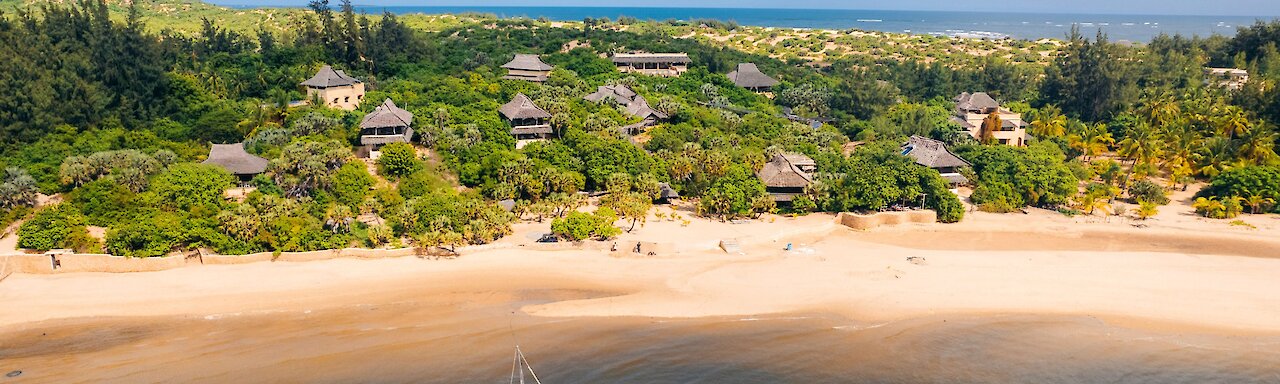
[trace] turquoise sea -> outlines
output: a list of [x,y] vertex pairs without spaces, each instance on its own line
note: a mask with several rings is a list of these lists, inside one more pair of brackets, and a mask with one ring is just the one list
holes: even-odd
[[[622,15],[644,20],[680,20],[713,19],[754,26],[825,29],[856,29],[903,33],[948,35],[970,37],[1011,37],[1023,39],[1063,38],[1073,24],[1079,25],[1084,33],[1091,36],[1100,28],[1114,41],[1123,40],[1144,43],[1160,33],[1207,36],[1213,34],[1233,35],[1237,27],[1252,24],[1258,20],[1270,20],[1274,16],[1199,16],[1060,14],[1020,13],[855,10],[687,8],[609,7],[504,7],[482,6],[392,6],[358,5],[358,10],[373,14],[387,11],[398,14],[422,13],[431,14],[477,12],[507,17],[545,18],[558,21],[581,20],[587,17],[616,19]],[[237,7],[265,6],[269,4],[242,3],[235,0],[222,0],[215,3]]]

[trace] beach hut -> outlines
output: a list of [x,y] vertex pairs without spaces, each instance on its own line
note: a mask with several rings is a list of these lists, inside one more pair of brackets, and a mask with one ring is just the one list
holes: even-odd
[[412,141],[413,131],[411,127],[414,118],[413,114],[396,106],[392,100],[388,98],[373,111],[364,116],[360,124],[360,142],[367,152],[371,153],[370,157],[377,158],[376,152],[384,145],[397,142],[408,143]]
[[983,121],[993,114],[997,114],[1001,121],[1001,129],[991,133],[998,143],[1003,145],[1020,146],[1025,145],[1027,123],[1022,120],[1021,114],[1015,113],[1004,108],[988,94],[984,92],[971,93],[965,92],[954,98],[955,103],[955,113],[951,120],[965,129],[976,139],[981,139]]
[[225,169],[230,173],[234,175],[243,183],[250,181],[255,176],[264,172],[270,163],[267,159],[247,153],[242,142],[232,144],[212,144],[208,158],[202,164],[215,165]]
[[516,54],[513,60],[500,67],[507,69],[508,73],[502,78],[506,79],[521,80],[541,83],[547,80],[553,68],[552,66],[541,61],[539,56],[535,54]]
[[306,89],[308,99],[318,99],[325,105],[331,108],[340,109],[349,111],[357,109],[365,94],[365,86],[361,81],[348,75],[343,71],[335,69],[328,65],[324,65],[314,76],[300,83]]
[[617,53],[612,56],[612,61],[621,73],[637,73],[655,76],[674,77],[679,76],[688,70],[691,60],[686,53]]
[[776,203],[790,203],[795,197],[804,193],[804,189],[813,182],[812,174],[803,169],[795,163],[805,164],[814,162],[806,156],[797,154],[779,154],[774,156],[772,160],[764,165],[757,175],[766,186],[766,191]]
[[508,103],[499,108],[499,112],[509,123],[511,127],[510,133],[517,139],[517,148],[522,147],[529,142],[549,139],[554,132],[548,121],[552,115],[534,104],[532,100],[522,93],[519,93]]
[[679,199],[680,197],[679,193],[668,183],[662,182],[664,183],[659,183],[659,195],[657,201],[665,203],[670,203],[671,201]]
[[761,72],[754,63],[739,63],[735,71],[730,72],[727,76],[735,85],[759,93],[769,92],[773,86],[779,85],[778,81]]
[[918,164],[935,170],[954,188],[960,185],[966,184],[970,181],[959,173],[959,169],[971,166],[969,162],[953,153],[940,141],[912,135],[902,147],[902,154],[911,158]]

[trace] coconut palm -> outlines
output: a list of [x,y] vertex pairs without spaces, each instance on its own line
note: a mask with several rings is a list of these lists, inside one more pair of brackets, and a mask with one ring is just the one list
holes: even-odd
[[1254,214],[1265,213],[1265,208],[1274,205],[1275,201],[1274,199],[1257,194],[1252,194],[1243,200],[1244,204],[1248,205],[1250,209],[1250,214]]
[[1217,119],[1216,124],[1218,132],[1232,139],[1249,132],[1253,125],[1247,116],[1244,110],[1235,106],[1228,106],[1223,112],[1223,114]]
[[1126,138],[1119,143],[1117,153],[1133,161],[1135,171],[1140,175],[1146,175],[1155,169],[1154,162],[1161,155],[1164,145],[1159,130],[1149,124],[1142,123],[1130,128],[1126,134]]
[[1091,157],[1104,153],[1116,142],[1105,124],[1100,123],[1094,125],[1082,124],[1080,129],[1076,132],[1071,134],[1067,137],[1069,147],[1078,151],[1084,155],[1086,162]]
[[1145,201],[1141,201],[1138,208],[1135,212],[1139,219],[1146,220],[1158,214],[1158,207],[1156,203]]
[[1256,164],[1265,164],[1277,158],[1275,150],[1275,146],[1277,139],[1277,134],[1273,131],[1267,128],[1260,127],[1246,132],[1240,136],[1240,146],[1238,152],[1240,158]]
[[1041,109],[1036,118],[1031,124],[1029,132],[1038,137],[1060,137],[1064,135],[1066,131],[1067,121],[1065,116],[1061,113],[1060,109],[1053,105],[1049,105]]

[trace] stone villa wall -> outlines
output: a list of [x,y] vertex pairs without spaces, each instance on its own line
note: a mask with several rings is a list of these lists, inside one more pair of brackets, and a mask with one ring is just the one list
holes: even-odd
[[[209,265],[226,265],[276,261],[287,262],[302,262],[328,260],[340,258],[353,258],[372,259],[405,257],[417,255],[417,250],[413,248],[406,248],[383,250],[350,248],[346,249],[305,252],[283,252],[276,254],[269,252],[241,255],[168,256],[164,257],[132,258],[102,254],[26,254],[0,255],[0,279],[15,273],[40,274],[50,274],[80,272],[94,272],[117,273],[160,271],[190,266]],[[59,266],[56,270],[53,266],[55,258]]]

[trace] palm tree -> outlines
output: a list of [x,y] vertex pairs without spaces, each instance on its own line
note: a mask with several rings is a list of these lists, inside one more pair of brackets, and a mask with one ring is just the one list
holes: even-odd
[[1105,124],[1100,123],[1095,125],[1081,124],[1082,128],[1078,131],[1067,136],[1069,147],[1079,151],[1084,155],[1086,162],[1092,157],[1106,152],[1116,142]]
[[1156,203],[1145,201],[1141,201],[1137,210],[1136,213],[1139,219],[1146,220],[1158,214],[1158,207]]
[[1277,157],[1275,150],[1275,144],[1277,140],[1277,134],[1269,129],[1262,127],[1246,132],[1240,136],[1240,144],[1238,155],[1243,159],[1259,165],[1265,164]]
[[1061,112],[1059,108],[1053,105],[1049,105],[1041,109],[1037,115],[1036,120],[1031,123],[1030,133],[1038,137],[1060,137],[1065,134],[1067,123],[1066,117]]
[[1263,212],[1265,207],[1273,205],[1275,203],[1274,199],[1257,194],[1252,194],[1242,201],[1250,207],[1250,214],[1257,214]]
[[1235,106],[1229,106],[1220,117],[1216,120],[1217,130],[1232,139],[1237,136],[1247,134],[1252,127],[1252,122],[1250,122],[1244,110]]
[[1231,140],[1221,136],[1209,138],[1205,140],[1199,151],[1200,166],[1197,170],[1201,175],[1213,177],[1232,167],[1235,156],[1235,148]]
[[1161,154],[1164,144],[1157,129],[1149,124],[1142,123],[1130,128],[1126,134],[1126,138],[1119,143],[1117,152],[1121,155],[1132,160],[1135,166],[1134,171],[1141,175],[1148,175],[1154,168],[1154,161]]
[[[1192,162],[1196,156],[1196,150],[1200,145],[1200,134],[1184,123],[1167,126],[1162,136],[1166,148],[1161,157],[1163,168],[1171,175],[1190,176],[1192,168]],[[1176,183],[1178,178],[1170,176],[1171,183]]]

